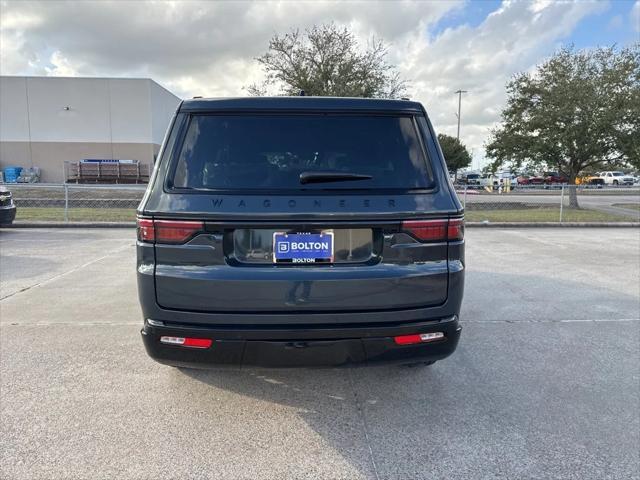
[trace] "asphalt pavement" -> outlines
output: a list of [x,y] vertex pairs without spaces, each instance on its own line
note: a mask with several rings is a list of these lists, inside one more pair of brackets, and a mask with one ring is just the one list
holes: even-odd
[[281,478],[375,479],[440,478],[445,479],[528,478],[617,479],[640,478],[640,232],[636,229],[467,229],[467,281],[462,315],[463,333],[455,355],[428,368],[387,367],[303,370],[236,369],[204,371],[181,370],[156,364],[146,356],[138,333],[142,322],[135,285],[133,229],[0,229],[0,477],[4,479]]

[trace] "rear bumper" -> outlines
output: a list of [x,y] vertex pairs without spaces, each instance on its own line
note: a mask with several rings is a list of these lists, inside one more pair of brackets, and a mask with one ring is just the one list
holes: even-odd
[[[442,319],[391,325],[359,325],[352,327],[312,327],[282,328],[276,327],[259,329],[251,328],[211,328],[169,324],[154,326],[146,322],[141,332],[146,350],[150,357],[161,363],[174,366],[205,368],[209,366],[236,365],[275,367],[300,367],[341,366],[357,364],[406,363],[440,360],[452,354],[458,343],[461,329],[456,315]],[[164,344],[159,339],[164,336],[206,338],[213,339],[211,348],[200,349]],[[434,342],[409,345],[396,345],[394,336],[443,331],[445,338]]]

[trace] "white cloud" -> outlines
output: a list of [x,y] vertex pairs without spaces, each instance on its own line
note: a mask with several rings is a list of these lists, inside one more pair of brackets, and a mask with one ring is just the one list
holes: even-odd
[[[488,128],[497,121],[504,101],[504,84],[513,73],[529,69],[552,52],[583,17],[608,8],[606,3],[594,1],[554,2],[543,0],[532,2],[506,1],[477,27],[462,25],[436,33],[435,25],[448,15],[464,13],[463,1],[451,2],[254,2],[80,2],[2,3],[0,19],[0,73],[5,74],[127,76],[150,76],[183,97],[243,95],[242,87],[259,80],[262,74],[253,58],[265,51],[269,39],[274,33],[330,21],[351,27],[363,42],[375,34],[391,44],[389,58],[412,83],[413,98],[424,102],[438,131],[455,135],[457,99],[453,92],[460,88],[469,90],[463,101],[462,139],[480,156]],[[637,19],[640,8],[639,0],[633,8]]]
[[78,76],[78,69],[65,57],[64,57],[60,51],[55,51],[50,58],[50,62],[51,66],[45,67],[45,70],[49,76]]
[[[0,25],[3,34],[11,43],[8,49],[3,44],[0,68],[4,73],[43,73],[52,51],[57,51],[77,68],[79,75],[150,75],[164,83],[189,86],[189,90],[177,91],[181,95],[202,94],[240,94],[246,78],[254,76],[257,68],[254,58],[264,52],[271,36],[277,32],[284,32],[294,27],[305,28],[317,23],[333,21],[350,26],[365,40],[374,33],[391,42],[436,21],[461,2],[443,2],[427,3],[405,2],[342,3],[334,2],[171,2],[49,2],[36,3],[3,3]],[[34,66],[27,60],[37,58]]]
[[631,21],[635,32],[640,32],[640,0],[637,0],[632,8],[630,17],[630,21]]
[[[43,68],[38,65],[40,60],[35,50],[29,46],[27,37],[30,30],[38,26],[41,22],[41,16],[29,12],[15,11],[7,10],[5,3],[0,5],[0,74],[6,74],[27,69],[34,72],[44,73]],[[23,52],[21,55],[16,52]]]
[[470,91],[463,97],[461,139],[474,150],[474,157],[483,157],[483,145],[487,137],[488,129],[499,120],[500,111],[505,101],[505,84],[514,73],[528,70],[554,51],[560,41],[568,35],[582,18],[591,13],[602,11],[608,6],[600,2],[538,2],[534,4],[523,2],[504,2],[502,6],[486,18],[484,22],[475,28],[465,25],[446,30],[429,42],[424,44],[413,54],[419,58],[413,61],[415,67],[410,70],[410,77],[415,78],[415,97],[424,102],[438,132],[455,135],[457,127],[457,96],[454,91],[461,89]]

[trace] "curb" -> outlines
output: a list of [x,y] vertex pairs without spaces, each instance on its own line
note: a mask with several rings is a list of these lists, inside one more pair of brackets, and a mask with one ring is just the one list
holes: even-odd
[[[466,222],[464,227],[473,228],[640,228],[640,222],[565,222],[561,223],[557,222]],[[3,228],[112,228],[136,228],[136,222],[48,222],[44,221],[40,222],[22,222],[18,221],[10,225],[2,225]]]

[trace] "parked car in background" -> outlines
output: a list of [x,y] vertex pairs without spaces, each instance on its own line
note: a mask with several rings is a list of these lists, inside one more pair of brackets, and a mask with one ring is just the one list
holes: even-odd
[[596,186],[600,187],[604,185],[604,179],[599,176],[599,173],[596,173],[592,175],[584,175],[576,178],[575,183],[577,185],[592,186]]
[[7,225],[11,224],[14,220],[16,215],[16,206],[13,200],[12,194],[6,186],[0,185],[0,225]]
[[538,174],[530,177],[529,178],[529,184],[532,185],[544,185],[545,183],[545,179],[543,175],[542,174]]
[[600,176],[603,180],[605,185],[633,185],[636,179],[631,175],[627,175],[620,171],[606,171],[600,173]]
[[518,185],[529,185],[530,183],[530,176],[525,174],[521,174],[516,177],[516,181]]
[[476,187],[476,188],[480,186],[480,180],[481,174],[477,172],[463,172],[459,179],[459,183],[472,187]]
[[301,366],[391,362],[409,364],[428,364],[452,354],[458,343],[461,328],[458,321],[462,299],[465,268],[463,209],[453,188],[432,127],[421,103],[403,100],[315,97],[253,97],[230,99],[195,99],[183,101],[174,117],[147,193],[138,208],[137,279],[144,324],[141,333],[148,354],[161,363],[185,367],[218,364]]
[[546,171],[541,174],[529,178],[529,184],[534,185],[555,185],[564,184],[568,183],[568,179],[566,176],[554,171]]

